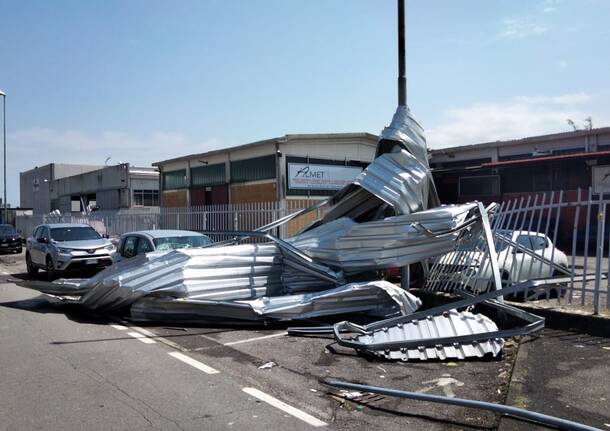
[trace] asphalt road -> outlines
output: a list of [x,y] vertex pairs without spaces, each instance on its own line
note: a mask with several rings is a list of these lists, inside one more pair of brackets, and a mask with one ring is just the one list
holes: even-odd
[[0,358],[0,430],[54,429],[61,430],[131,430],[159,429],[172,430],[229,429],[308,429],[311,425],[247,394],[243,389],[255,386],[221,372],[210,374],[197,368],[199,364],[195,362],[185,363],[191,356],[175,358],[176,350],[149,338],[138,338],[135,331],[92,318],[57,301],[6,281],[6,275],[0,286],[0,342],[2,347]]
[[389,363],[372,361],[332,345],[329,339],[288,337],[284,328],[169,327],[161,326],[136,327],[127,320],[118,323],[40,293],[48,285],[45,280],[28,280],[22,259],[3,256],[0,265],[0,416],[0,430],[27,429],[130,429],[311,429],[315,424],[338,430],[382,429],[386,431],[398,430],[495,429],[500,419],[493,413],[362,394],[349,401],[338,391],[324,386],[319,380],[329,377],[381,386],[504,403],[515,348],[510,342],[502,359],[485,361]]

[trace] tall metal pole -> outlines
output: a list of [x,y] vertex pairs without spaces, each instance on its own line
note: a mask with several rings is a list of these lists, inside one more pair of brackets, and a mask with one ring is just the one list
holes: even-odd
[[4,185],[3,204],[4,210],[2,220],[3,223],[7,223],[7,213],[6,180],[6,94],[0,90],[0,94],[3,98],[3,171]]
[[403,106],[407,106],[407,92],[406,69],[406,54],[405,31],[406,11],[405,0],[397,0],[398,6],[398,105]]
[[[406,69],[406,40],[405,31],[406,11],[405,0],[397,0],[398,30],[398,106],[407,106],[407,92]],[[401,268],[401,287],[405,290],[409,290],[410,286],[410,268],[408,265]]]

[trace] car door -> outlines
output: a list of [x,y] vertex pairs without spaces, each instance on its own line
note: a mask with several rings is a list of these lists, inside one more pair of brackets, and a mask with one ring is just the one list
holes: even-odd
[[39,241],[43,238],[48,238],[48,230],[46,226],[40,226],[36,231],[36,235],[34,239],[33,246],[33,252],[31,256],[33,262],[40,265],[44,265],[46,257],[46,244]]
[[31,235],[28,239],[27,242],[27,249],[29,253],[31,261],[33,262],[37,262],[37,258],[36,256],[38,248],[38,246],[37,239],[39,231],[43,228],[41,226],[37,226],[33,231]]
[[[531,236],[532,248],[536,253],[541,255],[542,257],[551,262],[555,261],[556,262],[559,256],[560,251],[554,248],[550,240],[544,235],[540,234],[541,235]],[[547,263],[541,262],[540,265],[540,277],[550,277],[554,271],[553,266]]]
[[524,281],[536,277],[540,269],[539,264],[539,260],[534,258],[526,252],[532,252],[532,247],[530,235],[526,233],[518,233],[514,240],[520,247],[516,247],[512,248],[511,277],[513,282]]
[[122,257],[127,259],[133,257],[137,254],[138,238],[137,236],[127,236],[124,240],[120,253]]
[[143,237],[138,237],[137,247],[136,254],[144,254],[153,251],[154,249],[152,245],[148,239]]

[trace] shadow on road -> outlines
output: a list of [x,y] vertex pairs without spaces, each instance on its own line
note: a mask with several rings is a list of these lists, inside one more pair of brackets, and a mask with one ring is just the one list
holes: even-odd
[[77,304],[62,301],[58,299],[45,295],[40,295],[36,297],[22,300],[0,303],[0,307],[8,308],[43,314],[55,313],[56,314],[63,314],[71,320],[80,323],[107,324],[107,321],[99,316],[94,314]]

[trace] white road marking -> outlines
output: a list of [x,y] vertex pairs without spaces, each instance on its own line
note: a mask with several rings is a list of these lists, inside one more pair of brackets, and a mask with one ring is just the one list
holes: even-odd
[[168,352],[169,355],[205,373],[210,374],[218,374],[219,371],[200,362],[182,353],[178,352]]
[[128,332],[127,334],[137,339],[142,342],[148,344],[152,344],[156,342],[152,339],[148,338],[140,333],[138,332]]
[[125,330],[129,329],[125,326],[116,324],[112,324],[108,325],[115,329],[120,330]]
[[287,335],[286,331],[280,333],[263,336],[246,339],[241,340],[232,342],[225,343],[222,345],[226,346],[229,346],[261,340],[271,338]]
[[242,388],[242,391],[258,399],[267,403],[272,406],[289,414],[315,427],[322,427],[328,424],[310,415],[275,398],[255,388],[245,387],[247,388]]
[[154,338],[155,340],[165,344],[177,350],[182,351],[187,351],[189,350],[182,347],[176,343],[147,330],[140,327],[131,325],[124,321],[117,319],[116,321],[123,324],[130,329],[139,332],[145,336]]

